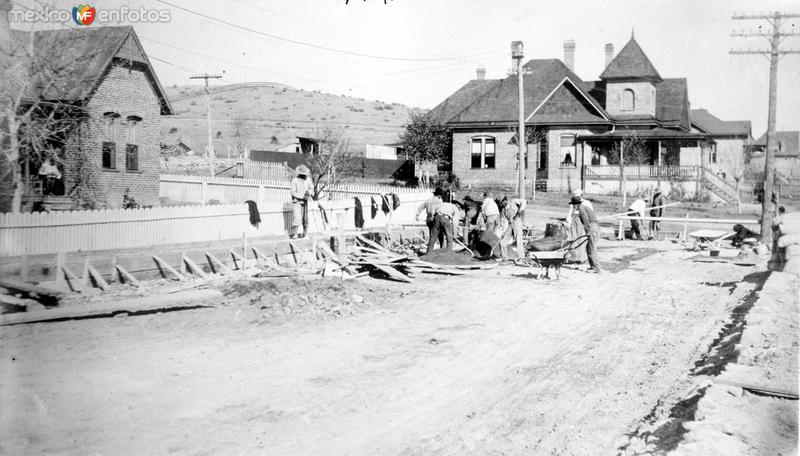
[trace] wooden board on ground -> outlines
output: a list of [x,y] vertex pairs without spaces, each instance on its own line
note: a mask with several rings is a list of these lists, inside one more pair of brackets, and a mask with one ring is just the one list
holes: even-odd
[[222,294],[219,290],[203,289],[170,294],[144,297],[114,301],[107,301],[103,303],[94,302],[31,312],[22,312],[4,315],[0,316],[0,325],[7,325],[86,317],[108,316],[122,312],[140,312],[187,307],[210,306],[210,303],[202,304],[201,303],[222,298]]
[[732,363],[726,366],[726,370],[722,372],[719,376],[714,379],[715,383],[739,387],[759,393],[796,400],[798,399],[798,388],[794,378],[776,379],[770,379],[764,378],[764,374],[758,367]]
[[340,258],[331,250],[329,246],[322,242],[317,243],[317,249],[324,257],[329,259],[343,268],[347,272],[354,275],[358,273],[355,268],[349,266],[347,261],[345,261]]
[[12,279],[6,278],[0,278],[0,286],[20,292],[23,292],[29,295],[34,295],[48,297],[52,299],[57,300],[65,296],[65,292],[51,288],[35,285]]

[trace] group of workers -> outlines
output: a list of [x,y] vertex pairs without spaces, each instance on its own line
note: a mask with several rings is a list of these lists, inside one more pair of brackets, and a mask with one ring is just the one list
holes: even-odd
[[[511,238],[515,242],[517,255],[524,258],[524,249],[523,236],[525,209],[527,205],[527,200],[516,198],[509,199],[504,198],[499,206],[491,193],[484,193],[479,210],[476,202],[467,197],[463,203],[455,204],[452,200],[449,192],[445,192],[437,186],[432,197],[424,202],[417,210],[417,219],[425,212],[427,225],[429,230],[429,237],[426,254],[432,252],[438,242],[444,249],[452,250],[454,237],[458,231],[458,224],[462,217],[465,221],[465,229],[469,230],[469,225],[474,222],[479,230],[495,233],[500,240]],[[507,256],[504,243],[500,242],[501,251],[503,258]],[[469,239],[466,232],[462,234],[465,240]]]
[[[505,247],[509,239],[514,242],[517,257],[524,258],[526,249],[524,242],[524,220],[527,201],[519,198],[496,200],[490,192],[485,192],[479,210],[477,202],[467,197],[464,204],[453,204],[449,193],[437,187],[434,191],[434,195],[420,206],[417,212],[417,218],[425,211],[428,229],[430,233],[426,254],[432,252],[438,242],[445,249],[452,250],[454,234],[457,230],[459,221],[462,216],[467,230],[472,222],[477,230],[493,232],[500,240],[501,256],[507,258]],[[566,222],[570,227],[571,238],[587,235],[586,252],[589,267],[588,272],[601,273],[601,266],[596,252],[600,233],[598,219],[591,201],[584,198],[581,190],[576,190],[571,194],[570,205],[570,212]],[[644,221],[648,207],[650,217],[662,217],[664,201],[660,190],[656,190],[649,204],[643,199],[638,198],[629,206],[629,213],[640,217],[632,220],[632,233],[635,238],[643,239]],[[651,221],[650,226],[651,236],[659,230],[657,221]],[[465,232],[464,239],[469,239]]]
[[[631,221],[631,238],[645,241],[645,236],[642,232],[646,230],[644,220],[646,216],[648,206],[646,201],[641,197],[634,200],[628,207],[628,215],[632,216]],[[650,202],[649,211],[650,218],[660,218],[663,214],[664,200],[659,189],[656,189]],[[659,230],[658,220],[651,220],[649,226],[649,234],[646,238],[653,239]]]

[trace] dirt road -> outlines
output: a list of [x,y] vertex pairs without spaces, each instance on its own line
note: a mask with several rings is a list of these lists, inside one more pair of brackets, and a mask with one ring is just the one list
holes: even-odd
[[[264,454],[289,455],[386,454],[390,455],[467,454],[615,454],[639,421],[658,405],[677,401],[692,384],[687,374],[708,347],[729,312],[756,284],[741,279],[754,270],[725,264],[693,263],[667,243],[602,242],[601,259],[618,266],[619,272],[596,275],[565,269],[560,281],[538,281],[525,275],[527,270],[512,266],[471,276],[421,279],[411,286],[367,278],[366,302],[347,317],[296,317],[277,322],[257,318],[257,304],[236,300],[222,307],[150,315],[17,326],[3,329],[0,353],[0,454]],[[379,301],[380,297],[394,294],[397,299]],[[643,244],[660,250],[638,250]]]

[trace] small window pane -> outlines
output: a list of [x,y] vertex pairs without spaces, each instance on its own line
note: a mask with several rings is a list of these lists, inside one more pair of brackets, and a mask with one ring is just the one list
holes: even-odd
[[116,169],[116,144],[113,142],[103,142],[102,147],[102,167],[108,169]]
[[126,169],[132,171],[138,171],[138,145],[128,144],[126,148]]

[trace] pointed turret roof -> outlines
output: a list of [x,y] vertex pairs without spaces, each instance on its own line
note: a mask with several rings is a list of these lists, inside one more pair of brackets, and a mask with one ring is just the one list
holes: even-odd
[[608,65],[600,76],[600,79],[618,79],[643,78],[657,81],[661,81],[662,79],[658,72],[634,38],[632,33],[631,39]]

